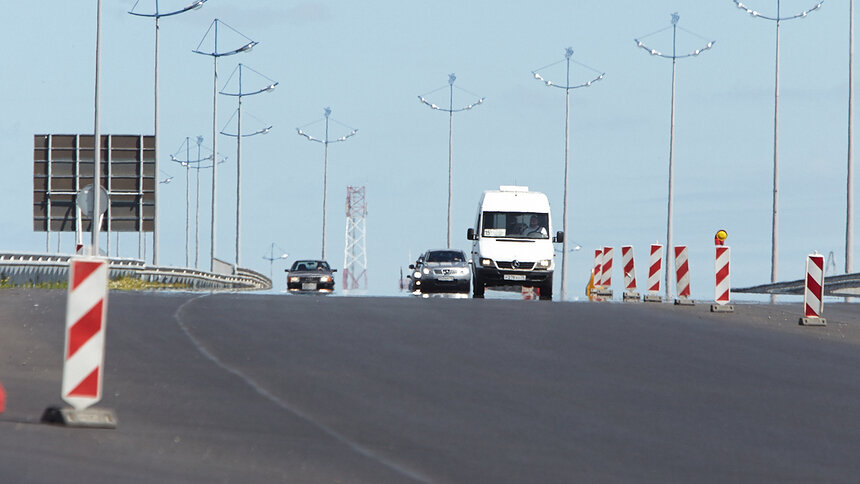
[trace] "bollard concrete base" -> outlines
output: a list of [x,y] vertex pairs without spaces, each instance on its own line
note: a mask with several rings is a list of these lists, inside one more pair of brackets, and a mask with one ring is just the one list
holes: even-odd
[[656,303],[662,303],[662,298],[660,295],[656,294],[647,294],[643,297],[643,301],[647,303],[647,302]]
[[822,318],[814,317],[802,317],[799,321],[799,325],[810,326],[826,326],[826,319]]
[[631,291],[632,292],[626,292],[623,294],[623,298],[622,298],[624,302],[640,302],[641,298],[640,297],[640,293]]
[[712,304],[711,307],[711,312],[734,312],[734,310],[733,305],[726,304],[724,305],[716,304]]
[[109,429],[113,429],[117,428],[118,422],[114,410],[106,409],[90,408],[82,410],[78,410],[71,408],[48,407],[43,414],[41,419],[42,423],[61,425],[69,427],[98,428]]
[[688,306],[693,306],[695,305],[695,301],[689,298],[684,297],[680,297],[682,298],[675,299],[674,303],[675,305]]

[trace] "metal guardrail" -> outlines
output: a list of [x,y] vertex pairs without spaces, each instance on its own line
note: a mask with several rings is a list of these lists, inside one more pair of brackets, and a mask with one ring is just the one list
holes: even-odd
[[[823,291],[825,296],[847,297],[860,296],[860,273],[854,273],[835,276],[825,276],[823,284]],[[803,295],[804,289],[804,279],[799,280],[768,284],[736,289],[732,289],[732,292],[741,293],[776,294]]]
[[[251,269],[237,268],[234,274],[217,274],[189,268],[147,266],[141,259],[109,258],[109,278],[114,279],[124,277],[138,278],[146,282],[185,285],[183,289],[194,290],[266,290],[272,288],[272,281],[267,277]],[[17,285],[64,282],[68,280],[68,267],[69,255],[55,254],[0,253],[0,278]]]

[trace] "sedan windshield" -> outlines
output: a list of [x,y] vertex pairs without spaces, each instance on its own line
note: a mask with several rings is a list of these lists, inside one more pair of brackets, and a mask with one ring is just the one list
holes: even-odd
[[425,258],[426,262],[465,262],[465,254],[461,251],[456,251],[447,250],[443,251],[436,251],[428,252],[428,254]]
[[535,238],[544,239],[549,238],[548,225],[548,214],[544,213],[522,212],[483,212],[481,236],[485,237],[506,238]]
[[319,261],[309,260],[307,261],[297,261],[292,265],[291,271],[312,271],[316,270],[323,271],[329,271],[330,267],[326,261]]

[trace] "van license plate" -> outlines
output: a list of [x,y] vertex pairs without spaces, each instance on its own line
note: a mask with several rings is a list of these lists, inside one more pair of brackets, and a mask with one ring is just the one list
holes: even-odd
[[450,282],[454,280],[453,276],[441,276],[437,278],[439,279],[438,280],[442,282]]
[[503,280],[519,281],[523,281],[527,280],[525,275],[515,274],[504,274],[503,276]]

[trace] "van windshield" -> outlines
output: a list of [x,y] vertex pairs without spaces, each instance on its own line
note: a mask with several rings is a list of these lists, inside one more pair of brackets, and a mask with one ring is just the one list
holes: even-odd
[[499,238],[530,238],[545,239],[549,238],[548,221],[548,214],[531,212],[484,212],[482,219],[481,236]]

